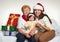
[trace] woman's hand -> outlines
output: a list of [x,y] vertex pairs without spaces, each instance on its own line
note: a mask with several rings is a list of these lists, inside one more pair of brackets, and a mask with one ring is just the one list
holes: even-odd
[[53,30],[51,29],[45,25],[42,25],[42,29],[43,28],[48,31],[49,31]]
[[36,25],[39,29],[41,27],[48,31],[52,30],[51,29],[45,25],[40,25],[42,24],[38,23]]
[[45,28],[49,31],[50,31],[53,30],[48,27],[44,25]]
[[38,27],[41,27],[41,24],[37,23],[36,26],[36,27],[40,28]]

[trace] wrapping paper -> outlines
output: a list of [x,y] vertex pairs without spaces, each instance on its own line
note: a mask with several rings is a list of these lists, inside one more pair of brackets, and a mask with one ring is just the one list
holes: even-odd
[[16,31],[16,27],[14,26],[2,26],[2,31]]
[[20,16],[20,14],[13,14],[11,13],[9,17],[7,22],[7,26],[17,26],[18,20],[18,19]]

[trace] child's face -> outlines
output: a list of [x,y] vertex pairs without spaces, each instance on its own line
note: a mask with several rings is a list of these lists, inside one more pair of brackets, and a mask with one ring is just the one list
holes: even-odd
[[34,21],[34,16],[31,16],[29,19],[29,21]]

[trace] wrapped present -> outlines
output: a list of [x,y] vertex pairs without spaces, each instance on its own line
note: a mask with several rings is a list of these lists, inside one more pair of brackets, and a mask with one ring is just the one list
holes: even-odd
[[20,16],[20,14],[13,14],[11,13],[7,22],[7,26],[17,26],[18,20],[18,19]]
[[3,31],[5,37],[6,36],[14,36],[18,33],[16,31],[10,32],[12,31]]
[[16,31],[16,26],[2,26],[2,31]]
[[7,31],[7,26],[2,26],[1,30],[2,28],[2,31]]

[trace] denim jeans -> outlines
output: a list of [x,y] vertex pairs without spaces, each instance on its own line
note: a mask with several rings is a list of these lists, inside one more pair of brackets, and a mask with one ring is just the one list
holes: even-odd
[[17,39],[16,42],[23,42],[27,39],[28,41],[29,42],[35,42],[35,40],[34,36],[30,37],[30,38],[26,38],[25,36],[19,33],[16,35]]

